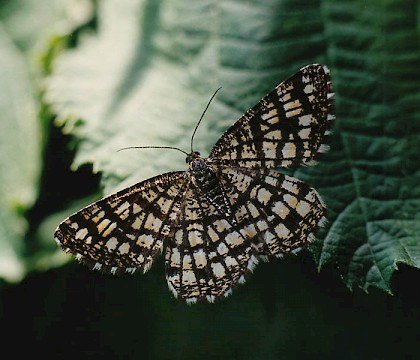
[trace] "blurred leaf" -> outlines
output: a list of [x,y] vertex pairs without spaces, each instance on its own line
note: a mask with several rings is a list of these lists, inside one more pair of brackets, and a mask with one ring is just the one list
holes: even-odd
[[37,193],[37,184],[40,168],[40,135],[37,120],[36,105],[33,94],[31,83],[23,55],[16,49],[11,40],[0,24],[0,94],[0,109],[2,128],[0,135],[0,239],[0,276],[10,281],[20,280],[24,272],[23,258],[24,246],[23,239],[27,225],[21,212],[33,204]]
[[0,3],[1,10],[0,14],[0,18],[15,44],[21,51],[26,52],[33,50],[37,47],[43,47],[50,37],[59,34],[67,34],[74,30],[74,28],[83,24],[92,16],[93,6],[91,0],[14,0]]
[[218,86],[224,87],[211,106],[195,138],[195,149],[206,154],[225,128],[278,83],[309,63],[323,62],[331,66],[337,101],[337,124],[332,141],[332,150],[316,167],[296,170],[296,175],[318,189],[329,207],[330,226],[324,231],[325,241],[318,241],[311,247],[320,267],[334,263],[350,288],[356,284],[366,289],[371,285],[390,291],[390,278],[399,261],[419,267],[419,240],[418,225],[420,183],[416,151],[419,141],[419,69],[419,44],[414,0],[404,7],[401,1],[373,2],[322,2],[264,0],[259,2],[241,1],[218,2],[122,0],[101,2],[97,34],[86,36],[78,49],[62,55],[48,85],[47,96],[65,127],[81,141],[74,166],[87,162],[93,163],[95,171],[103,171],[106,193],[162,172],[185,168],[184,156],[176,152],[149,149],[116,153],[119,148],[136,145],[172,145],[188,151],[191,133],[210,96]]
[[[67,129],[82,139],[75,165],[91,161],[96,171],[103,171],[107,192],[128,175],[130,179],[119,186],[143,179],[166,170],[185,169],[184,156],[178,152],[149,150],[115,153],[118,149],[132,145],[171,145],[180,147],[188,151],[191,134],[209,98],[219,86],[224,87],[212,104],[195,138],[195,150],[208,152],[225,127],[280,81],[308,63],[321,60],[324,47],[319,6],[302,5],[300,16],[311,15],[315,19],[298,33],[290,23],[287,31],[277,23],[289,18],[289,11],[271,0],[266,0],[259,3],[238,3],[220,4],[210,1],[197,3],[190,1],[139,1],[124,0],[119,2],[103,1],[100,6],[97,34],[85,38],[78,49],[61,56],[49,84],[47,96],[62,121],[66,121]],[[304,42],[311,46],[311,51],[303,55],[300,44]],[[297,46],[287,51],[287,37],[291,37]],[[238,16],[249,19],[246,23],[236,20]],[[79,119],[83,119],[83,125],[75,127]]]
[[57,224],[72,213],[98,199],[98,196],[90,196],[90,197],[78,200],[71,204],[63,210],[46,217],[38,227],[35,236],[36,241],[40,249],[31,258],[28,265],[30,270],[44,271],[53,268],[61,266],[73,259],[69,256],[58,247],[52,236],[57,226]]
[[39,189],[39,179],[43,166],[41,158],[43,142],[48,136],[41,127],[41,122],[47,123],[50,119],[50,115],[45,113],[45,109],[40,102],[39,89],[39,72],[31,58],[37,53],[36,49],[47,43],[47,37],[61,31],[62,34],[85,21],[92,7],[89,0],[18,0],[0,2],[0,110],[2,126],[0,137],[0,277],[8,281],[19,281],[28,270],[28,265],[31,261],[26,241],[28,225],[25,215],[35,202]]

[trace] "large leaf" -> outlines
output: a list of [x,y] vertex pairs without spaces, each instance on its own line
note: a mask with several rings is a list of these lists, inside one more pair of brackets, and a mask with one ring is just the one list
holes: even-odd
[[[46,37],[61,31],[72,29],[87,17],[90,7],[85,3],[72,8],[79,10],[79,16],[70,17],[68,6],[76,0],[17,0],[12,2],[0,2],[0,117],[2,126],[0,136],[0,278],[10,281],[19,281],[29,269],[30,255],[26,244],[28,224],[25,214],[33,205],[36,200],[42,164],[41,158],[42,144],[48,134],[42,134],[41,123],[47,123],[49,117],[42,118],[39,114],[42,105],[39,102],[37,78],[35,74],[39,73],[36,67],[33,54],[48,41]],[[31,249],[35,248],[31,243]]]
[[36,104],[31,89],[31,84],[24,57],[15,47],[10,38],[3,28],[0,22],[0,94],[0,109],[2,129],[0,133],[0,267],[0,277],[10,281],[20,280],[24,273],[24,266],[22,260],[24,249],[23,239],[26,227],[26,222],[22,215],[22,211],[32,205],[36,195],[37,178],[39,174],[40,152],[40,136],[37,124]]
[[356,284],[366,289],[371,285],[390,291],[390,278],[400,262],[416,267],[420,267],[420,176],[418,155],[420,138],[420,49],[417,12],[418,3],[414,1],[402,2],[398,1],[374,2],[368,8],[364,2],[330,2],[326,3],[325,9],[329,20],[327,30],[330,41],[329,52],[331,60],[335,67],[334,76],[337,99],[337,116],[339,120],[332,164],[324,167],[324,175],[329,174],[323,192],[331,210],[331,226],[325,239],[316,252],[319,267],[330,262],[336,263],[349,288]]
[[[390,278],[399,261],[419,267],[419,237],[416,217],[420,207],[416,147],[419,141],[419,121],[415,105],[419,98],[418,37],[414,10],[398,1],[379,2],[321,2],[264,0],[260,1],[168,1],[101,1],[97,33],[86,36],[78,48],[62,56],[48,85],[48,98],[68,131],[81,140],[75,165],[92,162],[95,170],[103,173],[106,192],[166,171],[185,168],[183,154],[174,151],[148,150],[115,153],[119,148],[135,145],[172,145],[188,151],[191,133],[207,101],[217,87],[223,86],[198,131],[194,144],[196,150],[207,153],[224,129],[279,82],[306,64],[322,61],[331,67],[336,91],[338,121],[332,140],[332,150],[316,168],[298,170],[295,174],[319,189],[329,207],[330,225],[311,249],[320,267],[328,263],[335,264],[349,287],[356,283],[366,289],[370,284],[390,291]],[[394,33],[394,25],[403,19],[405,24]]]
[[16,46],[25,53],[32,51],[36,48],[42,48],[50,38],[59,35],[65,35],[74,30],[74,28],[83,24],[91,17],[93,9],[92,4],[90,0],[14,0],[0,2],[0,18]]

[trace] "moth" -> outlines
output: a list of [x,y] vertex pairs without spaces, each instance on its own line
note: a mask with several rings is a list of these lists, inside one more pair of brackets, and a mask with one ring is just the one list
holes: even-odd
[[244,282],[259,260],[297,252],[314,240],[314,233],[325,221],[326,208],[316,190],[300,180],[277,172],[275,168],[287,168],[314,164],[319,154],[329,150],[324,140],[330,134],[334,119],[333,110],[333,95],[329,69],[325,65],[313,64],[305,67],[280,84],[231,126],[215,144],[207,158],[192,150],[186,154],[187,170],[169,172],[138,183],[89,205],[64,220],[55,231],[55,239],[59,246],[93,269],[114,273],[147,272],[158,255],[164,251],[167,283],[174,296],[190,303],[200,301],[213,302],[229,295],[236,286]]

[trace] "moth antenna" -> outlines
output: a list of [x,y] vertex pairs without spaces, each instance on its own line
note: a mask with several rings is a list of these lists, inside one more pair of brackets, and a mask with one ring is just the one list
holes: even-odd
[[210,105],[210,104],[217,93],[221,88],[220,86],[214,93],[208,102],[207,105],[204,110],[195,128],[191,137],[191,154],[193,151],[193,140],[196,132],[204,116]]
[[132,149],[170,149],[179,151],[185,154],[185,155],[189,155],[188,153],[176,147],[166,146],[131,146],[129,147],[125,147],[118,150],[116,151],[118,152],[123,150]]

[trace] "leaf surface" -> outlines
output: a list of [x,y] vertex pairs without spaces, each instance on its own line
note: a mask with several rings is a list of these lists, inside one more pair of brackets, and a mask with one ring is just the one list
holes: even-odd
[[0,136],[0,277],[10,281],[20,280],[24,273],[23,257],[24,253],[24,237],[27,224],[21,213],[34,203],[37,191],[36,187],[40,168],[40,136],[37,121],[36,105],[32,91],[32,86],[24,58],[20,52],[14,45],[10,38],[0,23],[0,94],[0,109],[2,128]]
[[419,108],[420,87],[418,30],[414,2],[402,7],[400,1],[377,2],[368,5],[364,2],[248,1],[135,1],[101,1],[97,33],[87,35],[78,48],[62,56],[48,85],[48,98],[68,131],[80,140],[75,166],[88,162],[93,163],[95,171],[102,171],[106,193],[166,171],[185,169],[184,154],[168,150],[134,150],[116,153],[121,147],[153,145],[176,146],[188,152],[192,130],[212,93],[221,85],[222,89],[213,102],[194,140],[194,148],[206,155],[225,129],[278,83],[309,63],[325,63],[331,68],[336,96],[337,122],[331,141],[331,150],[316,167],[296,170],[295,175],[318,189],[328,206],[330,223],[311,248],[319,268],[332,263],[350,288],[357,285],[365,289],[372,285],[390,291],[390,278],[400,262],[419,267],[419,230],[420,199],[418,145],[420,141]]

